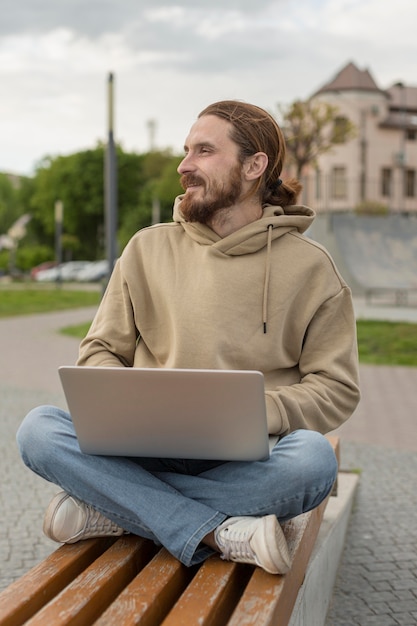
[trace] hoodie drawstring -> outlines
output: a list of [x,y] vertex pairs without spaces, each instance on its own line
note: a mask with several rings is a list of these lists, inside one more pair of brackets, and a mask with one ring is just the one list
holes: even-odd
[[269,284],[270,280],[271,260],[271,251],[272,235],[273,225],[269,224],[267,228],[268,229],[267,246],[267,250],[266,263],[264,284],[263,299],[263,331],[265,335],[267,332],[267,322],[268,300]]

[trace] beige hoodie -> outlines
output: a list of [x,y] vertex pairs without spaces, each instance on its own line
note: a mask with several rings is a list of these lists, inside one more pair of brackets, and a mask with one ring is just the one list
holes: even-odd
[[359,401],[356,331],[350,291],[339,274],[329,254],[319,245],[302,234],[314,220],[314,211],[304,206],[280,207],[266,206],[262,218],[223,238],[203,224],[184,222],[180,210],[181,195],[174,204],[174,222],[145,228],[134,235],[117,263],[99,309],[88,334],[81,344],[78,365],[226,369],[254,369],[264,372],[269,432],[282,435],[298,428],[314,429],[324,433],[334,429],[350,416]]

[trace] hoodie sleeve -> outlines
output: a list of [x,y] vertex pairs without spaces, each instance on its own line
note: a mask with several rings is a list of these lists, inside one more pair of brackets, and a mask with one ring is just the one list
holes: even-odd
[[345,286],[335,295],[322,304],[312,319],[307,330],[299,363],[300,382],[292,385],[278,387],[274,390],[266,392],[268,421],[270,432],[283,435],[300,428],[315,430],[325,433],[335,429],[350,417],[359,402],[359,383],[356,326],[351,297],[349,288]]
[[80,344],[79,355],[77,362],[79,366],[132,367],[138,334],[134,319],[133,309],[128,287],[123,277],[121,267],[121,260],[117,261],[107,288],[92,324],[86,336]]

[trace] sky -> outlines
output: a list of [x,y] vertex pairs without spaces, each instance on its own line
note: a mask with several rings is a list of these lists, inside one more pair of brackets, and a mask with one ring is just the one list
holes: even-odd
[[127,151],[145,152],[152,146],[159,149],[171,148],[181,155],[186,136],[198,113],[210,103],[224,99],[238,99],[257,104],[276,114],[279,106],[310,96],[352,60],[360,69],[368,69],[380,88],[385,89],[399,81],[417,87],[417,2],[410,0],[383,2],[379,0],[177,0],[0,0],[0,171],[31,176],[44,157],[69,154],[91,148],[108,139],[108,76],[114,75],[114,138]]

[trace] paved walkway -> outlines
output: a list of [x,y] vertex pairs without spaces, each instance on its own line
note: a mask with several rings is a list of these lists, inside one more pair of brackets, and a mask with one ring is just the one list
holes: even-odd
[[[342,468],[361,471],[361,478],[355,505],[350,522],[344,553],[326,626],[417,625],[417,491],[415,487],[417,466],[417,368],[401,368],[361,366],[362,401],[352,418],[338,430],[342,436]],[[89,321],[94,313],[93,308],[66,312],[0,320],[0,467],[2,479],[0,486],[0,509],[2,513],[2,527],[0,535],[0,590],[54,550],[57,545],[43,536],[41,529],[44,510],[56,488],[34,475],[22,465],[15,446],[15,432],[23,416],[35,405],[44,403],[65,404],[57,373],[58,365],[75,363],[78,350],[78,340],[57,334],[56,330],[64,326]],[[357,313],[358,317],[392,318],[391,310],[379,307],[373,310],[358,300]],[[401,309],[394,307],[395,318],[417,322],[417,308]]]

